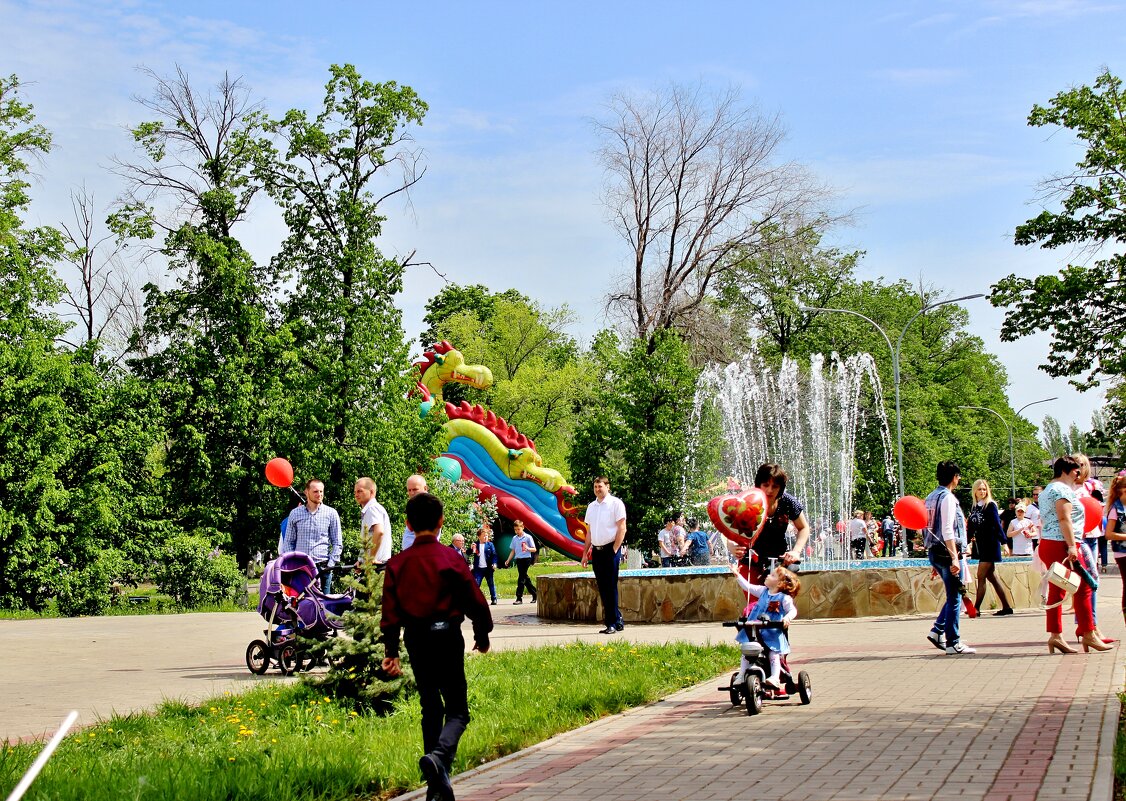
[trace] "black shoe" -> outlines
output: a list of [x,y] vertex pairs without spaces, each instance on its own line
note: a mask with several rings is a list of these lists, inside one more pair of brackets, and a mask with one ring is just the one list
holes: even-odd
[[1014,614],[1014,610],[1010,607],[1011,608],[1004,608],[998,611],[993,613],[994,616],[1005,616]]
[[492,598],[491,603],[491,605],[497,605],[497,598]]
[[536,604],[537,600],[537,594],[533,593],[531,596],[531,602]]
[[423,775],[428,785],[427,799],[432,797],[441,801],[454,801],[454,794],[447,769],[435,755],[428,753],[421,757],[418,764]]
[[613,626],[608,626],[597,633],[604,634],[613,634],[617,633],[618,629]]
[[622,622],[618,622],[615,626],[615,630],[619,632],[623,631],[624,629],[624,623]]

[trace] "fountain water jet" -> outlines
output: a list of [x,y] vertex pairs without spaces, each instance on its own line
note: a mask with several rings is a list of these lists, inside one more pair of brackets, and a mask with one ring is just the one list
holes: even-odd
[[873,415],[877,419],[883,450],[883,468],[888,483],[894,484],[891,438],[878,374],[872,357],[865,353],[842,358],[836,354],[811,356],[809,370],[802,370],[796,361],[785,357],[779,369],[770,368],[756,351],[731,364],[708,366],[701,375],[695,395],[684,484],[687,495],[689,475],[697,476],[706,471],[698,462],[706,460],[703,428],[710,409],[718,413],[723,438],[716,479],[729,475],[749,486],[759,465],[767,461],[781,464],[790,477],[788,489],[802,501],[812,529],[810,542],[815,548],[804,569],[816,569],[848,559],[847,533],[838,532],[834,523],[852,517],[857,432]]

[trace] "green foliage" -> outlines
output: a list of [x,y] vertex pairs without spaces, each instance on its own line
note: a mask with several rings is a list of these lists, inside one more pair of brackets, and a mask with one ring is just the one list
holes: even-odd
[[401,661],[405,669],[402,676],[394,678],[387,677],[382,669],[382,661],[386,655],[380,633],[383,581],[382,571],[377,571],[370,563],[365,565],[357,579],[349,578],[344,580],[345,586],[352,591],[355,597],[352,607],[343,617],[344,637],[333,638],[322,648],[331,658],[331,668],[322,676],[309,675],[307,682],[339,699],[346,699],[366,708],[387,711],[395,700],[413,687],[413,678],[404,652]]
[[1105,247],[1114,254],[1089,266],[1069,265],[1057,274],[1032,277],[1010,275],[994,285],[991,300],[995,306],[1007,308],[1001,334],[1008,342],[1041,330],[1051,332],[1050,353],[1041,368],[1051,376],[1067,376],[1081,389],[1097,386],[1104,377],[1119,378],[1126,372],[1126,256],[1112,251],[1126,241],[1126,106],[1120,79],[1104,69],[1092,87],[1082,86],[1058,94],[1045,106],[1035,105],[1028,119],[1029,126],[1057,126],[1071,130],[1087,149],[1071,174],[1045,181],[1045,195],[1060,198],[1060,211],[1046,210],[1016,228],[1015,244],[1055,248],[1068,245],[1091,253]]
[[426,350],[444,339],[442,328],[446,320],[465,311],[477,319],[484,328],[492,329],[497,300],[506,300],[513,303],[532,304],[532,300],[513,288],[499,293],[494,293],[486,286],[479,284],[465,286],[452,283],[425,303],[426,313],[423,320],[427,327],[419,337],[420,345]]
[[863,251],[846,253],[836,248],[826,248],[821,246],[822,232],[816,224],[804,224],[793,232],[778,224],[770,224],[761,232],[762,238],[752,251],[739,253],[732,266],[720,276],[718,296],[720,308],[732,315],[735,329],[744,343],[761,336],[769,346],[762,349],[764,353],[790,354],[796,340],[812,323],[812,318],[801,313],[797,304],[820,308],[833,306],[852,281],[855,267]]
[[[104,801],[127,798],[139,801],[184,797],[186,787],[197,801],[258,801],[263,798],[314,798],[330,801],[395,797],[419,785],[417,761],[422,751],[417,696],[402,697],[391,715],[373,714],[307,685],[266,682],[248,693],[216,697],[197,706],[168,701],[156,713],[117,716],[65,739],[34,785],[34,797]],[[652,645],[615,644],[599,645],[576,644],[468,656],[466,666],[472,722],[460,743],[453,771],[458,773],[625,709],[658,700],[727,670],[739,658],[734,646]],[[40,743],[22,743],[0,750],[0,793],[12,788],[41,750]],[[528,680],[547,690],[546,702],[528,701]],[[592,676],[592,681],[575,681],[575,676]]]
[[153,570],[153,577],[160,591],[168,595],[183,608],[192,608],[203,604],[244,599],[246,592],[245,577],[232,556],[220,553],[209,538],[196,534],[181,534],[169,538],[160,549]]
[[479,493],[471,481],[463,479],[453,483],[437,472],[432,472],[427,481],[430,493],[439,498],[443,503],[443,515],[444,521],[440,538],[442,542],[449,544],[454,534],[460,533],[464,535],[467,543],[471,543],[482,523],[486,520],[493,524],[497,519],[497,499],[492,497],[482,501],[477,500]]
[[[461,400],[481,404],[506,420],[533,441],[546,466],[565,472],[565,463],[580,409],[592,398],[594,377],[593,363],[581,353],[576,342],[566,334],[566,328],[575,322],[575,315],[566,307],[545,309],[525,298],[515,298],[515,289],[496,295],[485,295],[478,309],[465,308],[436,321],[438,339],[446,339],[463,353],[469,363],[486,365],[493,372],[494,384],[487,391],[449,384],[443,390],[447,400],[455,403]],[[428,305],[438,306],[440,300],[453,288],[455,301],[461,297],[460,288],[450,287],[432,299]]]
[[576,430],[569,464],[582,500],[593,500],[593,478],[605,474],[610,480],[612,493],[621,498],[627,507],[629,543],[645,552],[656,547],[655,537],[664,515],[679,508],[683,500],[681,475],[687,451],[687,422],[692,409],[697,371],[691,366],[689,349],[674,331],[659,331],[648,341],[636,339],[624,353],[612,348],[614,338],[603,335],[596,340],[595,351],[602,358],[599,368],[602,372],[594,402],[584,410]]
[[126,574],[127,563],[120,553],[112,549],[100,550],[95,559],[82,568],[65,573],[56,598],[57,607],[60,614],[66,616],[103,615],[111,606],[120,605],[124,599],[122,586],[114,584]]
[[379,202],[409,187],[417,179],[412,172],[401,182],[385,179],[392,167],[413,165],[406,127],[420,122],[427,107],[409,87],[364,81],[351,65],[331,67],[323,105],[315,117],[295,109],[266,126],[283,146],[280,152],[264,144],[258,163],[258,174],[281,209],[290,232],[273,264],[279,275],[297,281],[292,295],[280,308],[294,337],[295,357],[286,367],[284,401],[287,405],[288,429],[278,433],[279,452],[287,453],[305,472],[326,479],[326,492],[345,491],[357,475],[378,476],[382,502],[396,518],[405,501],[405,478],[429,463],[438,429],[434,420],[418,420],[417,401],[406,398],[415,383],[404,368],[410,359],[395,298],[401,290],[405,262],[384,257],[374,243],[384,221]]

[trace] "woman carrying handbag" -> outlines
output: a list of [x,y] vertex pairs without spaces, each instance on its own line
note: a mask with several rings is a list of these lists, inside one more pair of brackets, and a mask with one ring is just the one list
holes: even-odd
[[1123,578],[1122,603],[1123,613],[1126,618],[1126,469],[1116,475],[1112,481],[1108,494],[1108,514],[1106,535],[1112,553],[1120,573]]
[[[1039,552],[1041,560],[1048,566],[1058,563],[1075,565],[1080,562],[1079,539],[1082,534],[1085,514],[1074,490],[1081,481],[1081,466],[1073,456],[1061,456],[1053,463],[1054,479],[1040,495],[1040,505],[1042,531]],[[1085,651],[1107,651],[1112,648],[1096,636],[1092,609],[1093,595],[1090,585],[1081,580],[1074,596],[1074,607],[1080,641]],[[1046,626],[1049,636],[1047,645],[1050,655],[1057,650],[1064,654],[1076,653],[1062,638],[1062,619],[1061,604],[1065,592],[1052,582],[1049,586]]]

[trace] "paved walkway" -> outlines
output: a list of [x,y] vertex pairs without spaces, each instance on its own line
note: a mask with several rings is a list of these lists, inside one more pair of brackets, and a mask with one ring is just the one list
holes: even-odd
[[[1048,656],[1041,613],[1022,612],[1010,617],[964,621],[963,638],[980,651],[973,657],[946,657],[924,640],[929,621],[919,617],[800,622],[794,631],[794,664],[811,672],[814,688],[813,704],[776,703],[752,719],[715,690],[724,679],[712,680],[653,705],[608,718],[454,778],[458,799],[647,799],[899,799],[1110,799],[1124,648],[1092,655]],[[0,740],[34,736],[53,729],[71,707],[81,710],[81,724],[117,712],[149,708],[165,698],[199,700],[258,680],[245,671],[242,653],[261,628],[260,618],[251,613],[0,622],[6,660],[0,675]],[[495,648],[523,648],[547,642],[605,641],[593,625],[541,624],[522,607],[500,603]],[[713,624],[631,626],[614,640],[724,642],[732,631]],[[1100,594],[1099,613],[1107,636],[1126,637],[1119,606],[1119,576],[1106,576]]]

